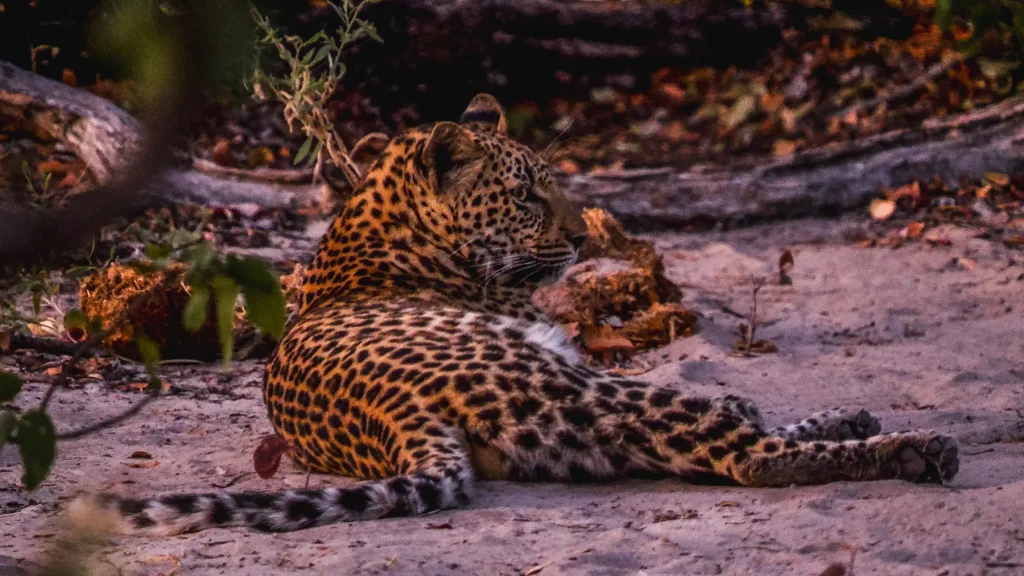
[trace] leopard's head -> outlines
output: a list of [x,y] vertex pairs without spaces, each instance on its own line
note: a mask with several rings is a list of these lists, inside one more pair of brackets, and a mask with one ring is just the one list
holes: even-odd
[[496,285],[517,286],[543,283],[557,279],[577,259],[578,251],[587,235],[586,225],[578,208],[568,201],[557,185],[547,164],[537,153],[508,137],[505,114],[493,96],[481,93],[473,99],[458,123],[442,122],[433,125],[422,149],[422,163],[436,199],[451,217],[445,231],[454,253],[466,261],[480,281]]

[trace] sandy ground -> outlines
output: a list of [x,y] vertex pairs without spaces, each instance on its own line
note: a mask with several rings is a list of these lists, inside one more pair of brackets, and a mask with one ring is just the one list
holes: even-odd
[[[239,527],[171,538],[123,539],[100,550],[102,572],[113,574],[348,574],[613,575],[740,574],[817,576],[834,563],[850,574],[917,575],[1024,574],[1024,255],[951,229],[952,247],[913,244],[898,249],[857,247],[846,238],[859,224],[853,220],[806,220],[728,232],[656,236],[671,278],[684,285],[685,301],[702,315],[702,332],[643,357],[650,370],[643,378],[704,394],[738,393],[758,400],[771,422],[787,422],[834,404],[865,408],[881,417],[885,431],[934,427],[961,439],[961,472],[950,486],[922,486],[892,481],[781,489],[701,487],[669,481],[588,485],[481,483],[472,507],[423,517],[337,525],[281,535],[263,535]],[[251,453],[259,437],[270,432],[260,397],[260,365],[246,362],[227,373],[205,366],[172,367],[166,372],[173,393],[121,427],[61,446],[53,475],[37,492],[28,495],[18,488],[20,469],[11,446],[0,455],[0,574],[27,574],[56,537],[59,506],[80,489],[107,488],[136,495],[224,487],[270,490],[304,485],[306,477],[289,462],[271,481],[251,475]],[[761,326],[758,334],[777,343],[780,352],[750,359],[730,356],[734,329],[750,306],[753,277],[774,274],[781,250],[792,246],[796,257],[793,286],[767,285],[760,293]],[[82,424],[120,410],[138,397],[97,384],[59,394],[52,407],[59,429]],[[135,450],[148,451],[159,464],[149,469],[123,465]],[[44,387],[32,384],[18,402],[34,403]],[[345,479],[312,476],[310,485],[341,484]]]

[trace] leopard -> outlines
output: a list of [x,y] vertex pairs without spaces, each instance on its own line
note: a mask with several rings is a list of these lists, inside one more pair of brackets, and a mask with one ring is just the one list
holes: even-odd
[[334,217],[305,276],[297,320],[277,346],[265,369],[263,395],[272,429],[289,443],[291,457],[300,469],[355,479],[343,485],[300,489],[176,494],[138,499],[102,493],[88,501],[115,517],[114,529],[131,534],[176,534],[220,526],[243,526],[266,532],[294,531],[334,523],[418,515],[470,505],[474,483],[483,480],[570,482],[598,482],[632,478],[676,478],[684,482],[768,488],[889,479],[941,484],[950,481],[960,469],[956,440],[934,431],[914,430],[882,434],[879,420],[865,410],[827,409],[795,424],[768,428],[756,403],[740,396],[703,397],[596,367],[582,358],[569,336],[534,304],[530,296],[539,287],[556,281],[577,259],[588,232],[579,210],[567,199],[545,159],[509,136],[505,112],[493,96],[479,93],[456,122],[443,121],[411,129],[390,142]]

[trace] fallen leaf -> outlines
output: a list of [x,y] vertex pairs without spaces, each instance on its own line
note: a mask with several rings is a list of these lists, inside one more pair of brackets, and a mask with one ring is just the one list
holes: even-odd
[[885,195],[887,199],[895,202],[904,197],[909,197],[916,202],[921,194],[921,189],[920,184],[917,180],[911,183],[897,188],[885,191]]
[[991,184],[996,186],[1003,187],[1009,185],[1010,181],[1010,177],[1006,174],[990,172],[985,174],[984,179]]
[[562,172],[568,175],[573,175],[579,173],[580,169],[577,163],[569,159],[561,160],[558,165]]
[[883,221],[889,219],[894,214],[896,207],[895,202],[891,200],[879,199],[873,199],[869,206],[869,212],[873,220]]
[[953,264],[957,267],[963,270],[971,271],[975,269],[977,265],[976,261],[970,258],[964,257],[958,257],[954,259]]
[[694,519],[698,518],[699,514],[695,510],[689,509],[685,509],[680,513],[673,510],[657,511],[652,521],[654,523],[658,523],[667,521]]
[[250,167],[258,167],[272,164],[275,160],[274,154],[268,147],[259,147],[248,150],[248,163]]
[[792,285],[792,279],[790,275],[795,265],[795,261],[791,249],[786,249],[780,257],[779,264],[779,281],[780,285]]
[[717,506],[722,507],[739,507],[741,506],[740,502],[736,501],[732,501],[731,500],[727,501],[723,501],[718,503]]
[[617,352],[625,354],[631,354],[635,349],[630,340],[619,334],[610,326],[586,326],[583,330],[583,344],[586,349],[591,352],[598,355],[603,355],[613,354]]
[[778,156],[790,156],[796,151],[797,145],[797,141],[787,140],[776,140],[773,145],[773,155]]
[[37,171],[41,174],[50,174],[63,175],[70,171],[72,167],[70,165],[54,160],[41,161],[37,166]]
[[541,572],[545,568],[554,562],[547,562],[547,563],[535,566],[529,569],[524,572],[523,576],[532,576]]
[[75,74],[72,70],[65,68],[62,72],[62,82],[67,85],[73,87],[77,87],[77,79]]
[[147,461],[133,462],[122,462],[122,466],[123,465],[130,468],[143,469],[148,469],[153,468],[159,465],[159,461],[155,460],[145,460]]
[[678,105],[685,103],[686,99],[686,92],[678,85],[670,83],[666,83],[661,85],[658,89],[659,94],[665,97],[670,103]]
[[134,459],[151,459],[152,455],[145,451],[135,451],[128,457]]
[[287,440],[280,436],[275,434],[271,434],[263,437],[254,452],[253,457],[254,469],[261,478],[268,479],[274,476],[280,465],[281,457],[290,450],[290,445]]
[[222,166],[230,166],[234,164],[234,160],[232,154],[230,141],[222,138],[217,141],[212,150],[212,158],[215,163]]
[[915,238],[921,235],[925,227],[925,223],[915,221],[908,224],[906,228],[902,231],[901,235],[907,238]]
[[444,523],[428,523],[427,526],[428,529],[439,530],[450,530],[454,528],[450,522],[446,522]]
[[835,563],[830,565],[822,572],[817,576],[846,576],[847,572],[845,567],[839,564]]

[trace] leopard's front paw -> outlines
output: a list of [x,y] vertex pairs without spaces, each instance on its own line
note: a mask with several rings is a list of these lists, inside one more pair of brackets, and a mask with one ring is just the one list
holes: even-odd
[[855,414],[842,413],[841,417],[842,419],[837,429],[838,440],[862,440],[876,436],[881,432],[881,425],[878,419],[873,416],[867,411],[862,409]]

